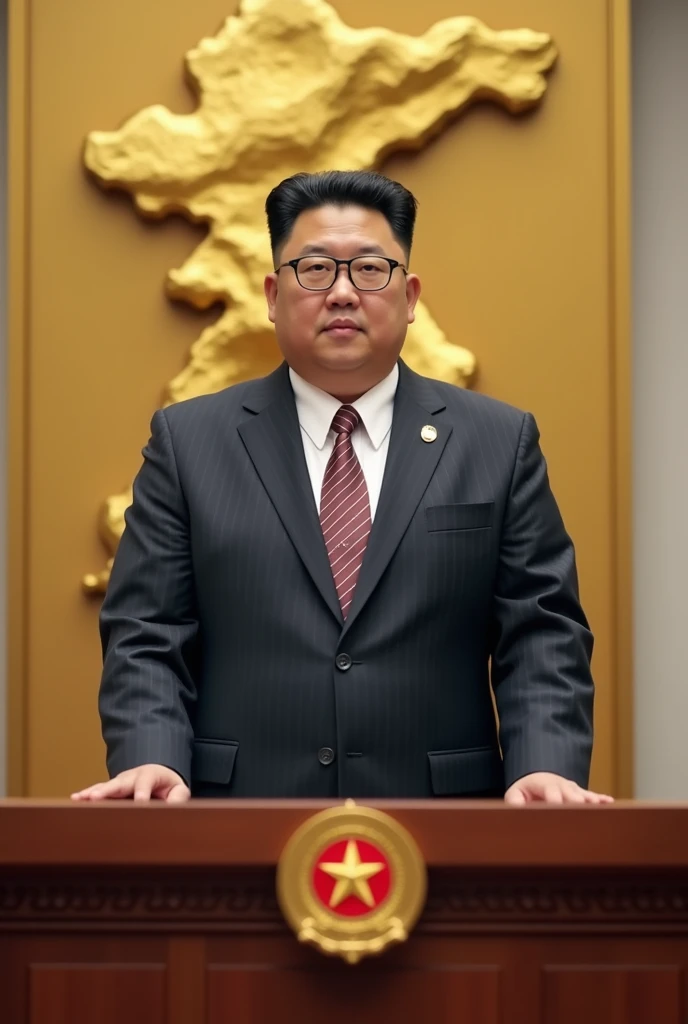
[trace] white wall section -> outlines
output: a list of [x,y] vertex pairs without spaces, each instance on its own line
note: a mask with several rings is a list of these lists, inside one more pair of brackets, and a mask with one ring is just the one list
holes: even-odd
[[634,221],[633,290],[634,312],[633,390],[635,686],[635,748],[636,794],[637,798],[688,800],[688,108],[688,0],[633,0],[633,215]]

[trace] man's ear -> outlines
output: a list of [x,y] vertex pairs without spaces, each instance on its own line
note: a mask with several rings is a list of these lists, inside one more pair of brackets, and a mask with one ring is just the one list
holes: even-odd
[[278,289],[278,274],[274,273],[270,273],[265,277],[264,284],[264,290],[268,307],[268,317],[271,323],[275,323],[275,311]]
[[419,277],[414,274],[407,274],[406,279],[406,295],[408,311],[408,324],[414,323],[415,318],[415,307],[418,301],[421,291],[421,283]]

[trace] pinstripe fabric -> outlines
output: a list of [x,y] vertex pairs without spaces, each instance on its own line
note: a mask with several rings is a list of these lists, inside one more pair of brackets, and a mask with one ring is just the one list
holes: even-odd
[[[416,797],[496,793],[526,773],[547,769],[587,785],[592,736],[591,636],[578,599],[573,549],[553,499],[533,417],[481,395],[419,377],[401,364],[384,483],[347,621],[343,621],[308,474],[287,370],[156,412],[101,617],[104,662],[99,704],[111,775],[146,761],[167,764],[190,781],[195,795]],[[437,441],[423,444],[419,432],[426,423],[436,426]],[[499,718],[499,735],[490,700],[490,667]],[[318,757],[324,747],[334,752],[331,764]]]

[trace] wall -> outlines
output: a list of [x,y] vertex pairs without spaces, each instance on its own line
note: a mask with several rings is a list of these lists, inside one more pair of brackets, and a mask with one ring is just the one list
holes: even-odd
[[[102,499],[128,485],[140,462],[140,451],[165,384],[183,368],[189,346],[217,311],[200,314],[165,299],[163,285],[168,270],[181,264],[204,233],[176,217],[152,225],[138,218],[128,197],[101,191],[82,170],[83,139],[91,129],[113,129],[137,110],[156,101],[182,113],[195,107],[182,76],[182,55],[233,11],[235,0],[122,1],[113,20],[93,0],[12,0],[26,15],[26,47],[17,45],[16,69],[26,53],[25,80],[18,81],[14,99],[27,98],[26,221],[13,214],[26,248],[24,292],[30,316],[11,336],[12,366],[27,368],[11,396],[25,455],[13,462],[12,517],[11,584],[13,614],[24,618],[11,632],[13,705],[25,718],[11,733],[16,794],[56,797],[102,776],[105,767],[96,708],[100,662],[96,601],[88,601],[79,590],[81,577],[105,564],[95,522]],[[564,518],[577,546],[584,604],[597,638],[594,666],[598,689],[594,785],[618,791],[618,680],[619,648],[631,640],[617,620],[620,522],[630,503],[617,501],[619,442],[613,426],[618,399],[615,354],[626,349],[624,332],[615,337],[616,289],[614,132],[616,120],[612,25],[621,0],[520,0],[515,14],[513,0],[468,0],[460,6],[498,29],[525,25],[552,33],[562,53],[541,109],[519,120],[490,104],[477,106],[416,155],[394,155],[383,168],[417,193],[421,208],[413,259],[430,309],[449,336],[477,352],[480,390],[535,412]],[[390,0],[338,0],[334,4],[346,22],[356,28],[379,24],[415,35],[457,12],[455,0],[430,0],[424,5],[401,5]]]
[[684,0],[635,0],[633,5],[634,253],[634,421],[635,717],[636,795],[641,798],[688,799],[688,750],[685,731],[688,718],[688,656],[686,650],[688,607],[688,126],[685,107],[688,94],[688,3]]
[[[688,797],[688,758],[685,752],[685,721],[688,717],[688,696],[684,651],[685,582],[688,577],[688,532],[685,525],[688,502],[688,470],[685,456],[688,422],[685,383],[688,379],[688,227],[685,169],[688,164],[688,125],[683,107],[688,90],[688,63],[683,59],[688,42],[688,4],[683,0],[636,0],[633,5],[634,253],[634,415],[635,621],[636,795],[648,798]],[[5,790],[5,612],[6,587],[5,552],[5,304],[5,114],[6,0],[0,0],[0,345],[0,563],[0,795]],[[136,98],[143,103],[145,89]]]

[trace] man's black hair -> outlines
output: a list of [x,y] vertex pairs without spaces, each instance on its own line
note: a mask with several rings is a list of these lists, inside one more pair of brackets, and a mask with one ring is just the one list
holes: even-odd
[[297,217],[304,211],[327,205],[345,206],[354,205],[378,211],[386,218],[394,236],[408,257],[411,248],[416,214],[417,201],[411,192],[399,183],[373,171],[327,171],[318,173],[300,172],[285,179],[271,191],[266,200],[266,209],[273,256],[277,263],[277,257],[290,235]]

